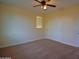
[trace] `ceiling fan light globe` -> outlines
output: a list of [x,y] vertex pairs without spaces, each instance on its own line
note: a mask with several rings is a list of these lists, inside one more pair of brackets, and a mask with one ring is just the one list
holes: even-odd
[[46,4],[43,8],[45,11],[47,8]]
[[41,10],[42,9],[46,10],[47,8],[46,4],[45,6],[41,6]]

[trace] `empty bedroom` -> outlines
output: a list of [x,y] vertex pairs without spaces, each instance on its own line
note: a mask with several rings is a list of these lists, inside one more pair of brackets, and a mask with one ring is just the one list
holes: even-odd
[[0,59],[79,59],[79,0],[0,0]]

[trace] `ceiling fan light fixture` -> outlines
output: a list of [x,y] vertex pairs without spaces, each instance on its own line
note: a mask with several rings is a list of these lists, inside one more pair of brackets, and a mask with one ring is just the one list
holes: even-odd
[[40,1],[38,0],[34,0],[39,3],[41,3],[39,5],[35,5],[34,7],[41,6],[41,10],[42,9],[46,10],[47,8],[47,6],[52,7],[56,7],[56,5],[51,3],[54,1],[55,2],[54,0],[44,0]]
[[47,5],[44,5],[43,9],[46,10],[47,9]]
[[45,10],[47,9],[47,5],[45,5],[40,7]]

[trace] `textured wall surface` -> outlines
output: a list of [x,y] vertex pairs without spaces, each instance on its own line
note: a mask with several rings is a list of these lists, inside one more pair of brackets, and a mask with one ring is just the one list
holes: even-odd
[[79,31],[78,28],[79,30],[79,25],[78,27],[79,23],[79,5],[74,5],[76,6],[72,6],[64,9],[60,9],[54,12],[52,12],[45,17],[47,17],[46,20],[46,37],[52,39],[57,40],[55,41],[63,42],[63,43],[78,47],[79,47],[79,33],[78,35]]
[[[19,7],[16,6],[16,7],[4,4],[0,4],[0,13],[1,17],[0,15],[0,21],[2,21],[2,24],[0,23],[2,28],[1,27],[0,29],[1,33],[0,31],[0,35],[2,33],[2,38],[0,40],[0,47],[12,46],[13,45],[24,43],[35,40],[42,38],[43,38],[43,28],[41,29],[36,29],[35,25],[36,27],[36,21],[35,23],[36,19],[36,15],[32,12],[30,10]],[[1,32],[1,29],[3,30]]]

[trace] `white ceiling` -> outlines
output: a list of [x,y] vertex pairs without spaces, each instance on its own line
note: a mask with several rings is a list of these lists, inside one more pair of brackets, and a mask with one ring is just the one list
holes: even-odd
[[[33,7],[33,4],[34,0],[0,0],[1,3],[12,5],[16,6],[20,6],[26,8],[27,10],[27,8],[36,13],[39,13],[41,11],[40,7]],[[64,8],[68,6],[74,5],[75,4],[79,4],[79,0],[56,0],[56,3],[57,7],[55,8],[50,8],[50,6],[47,10],[47,12],[48,12],[59,9],[60,8]]]

